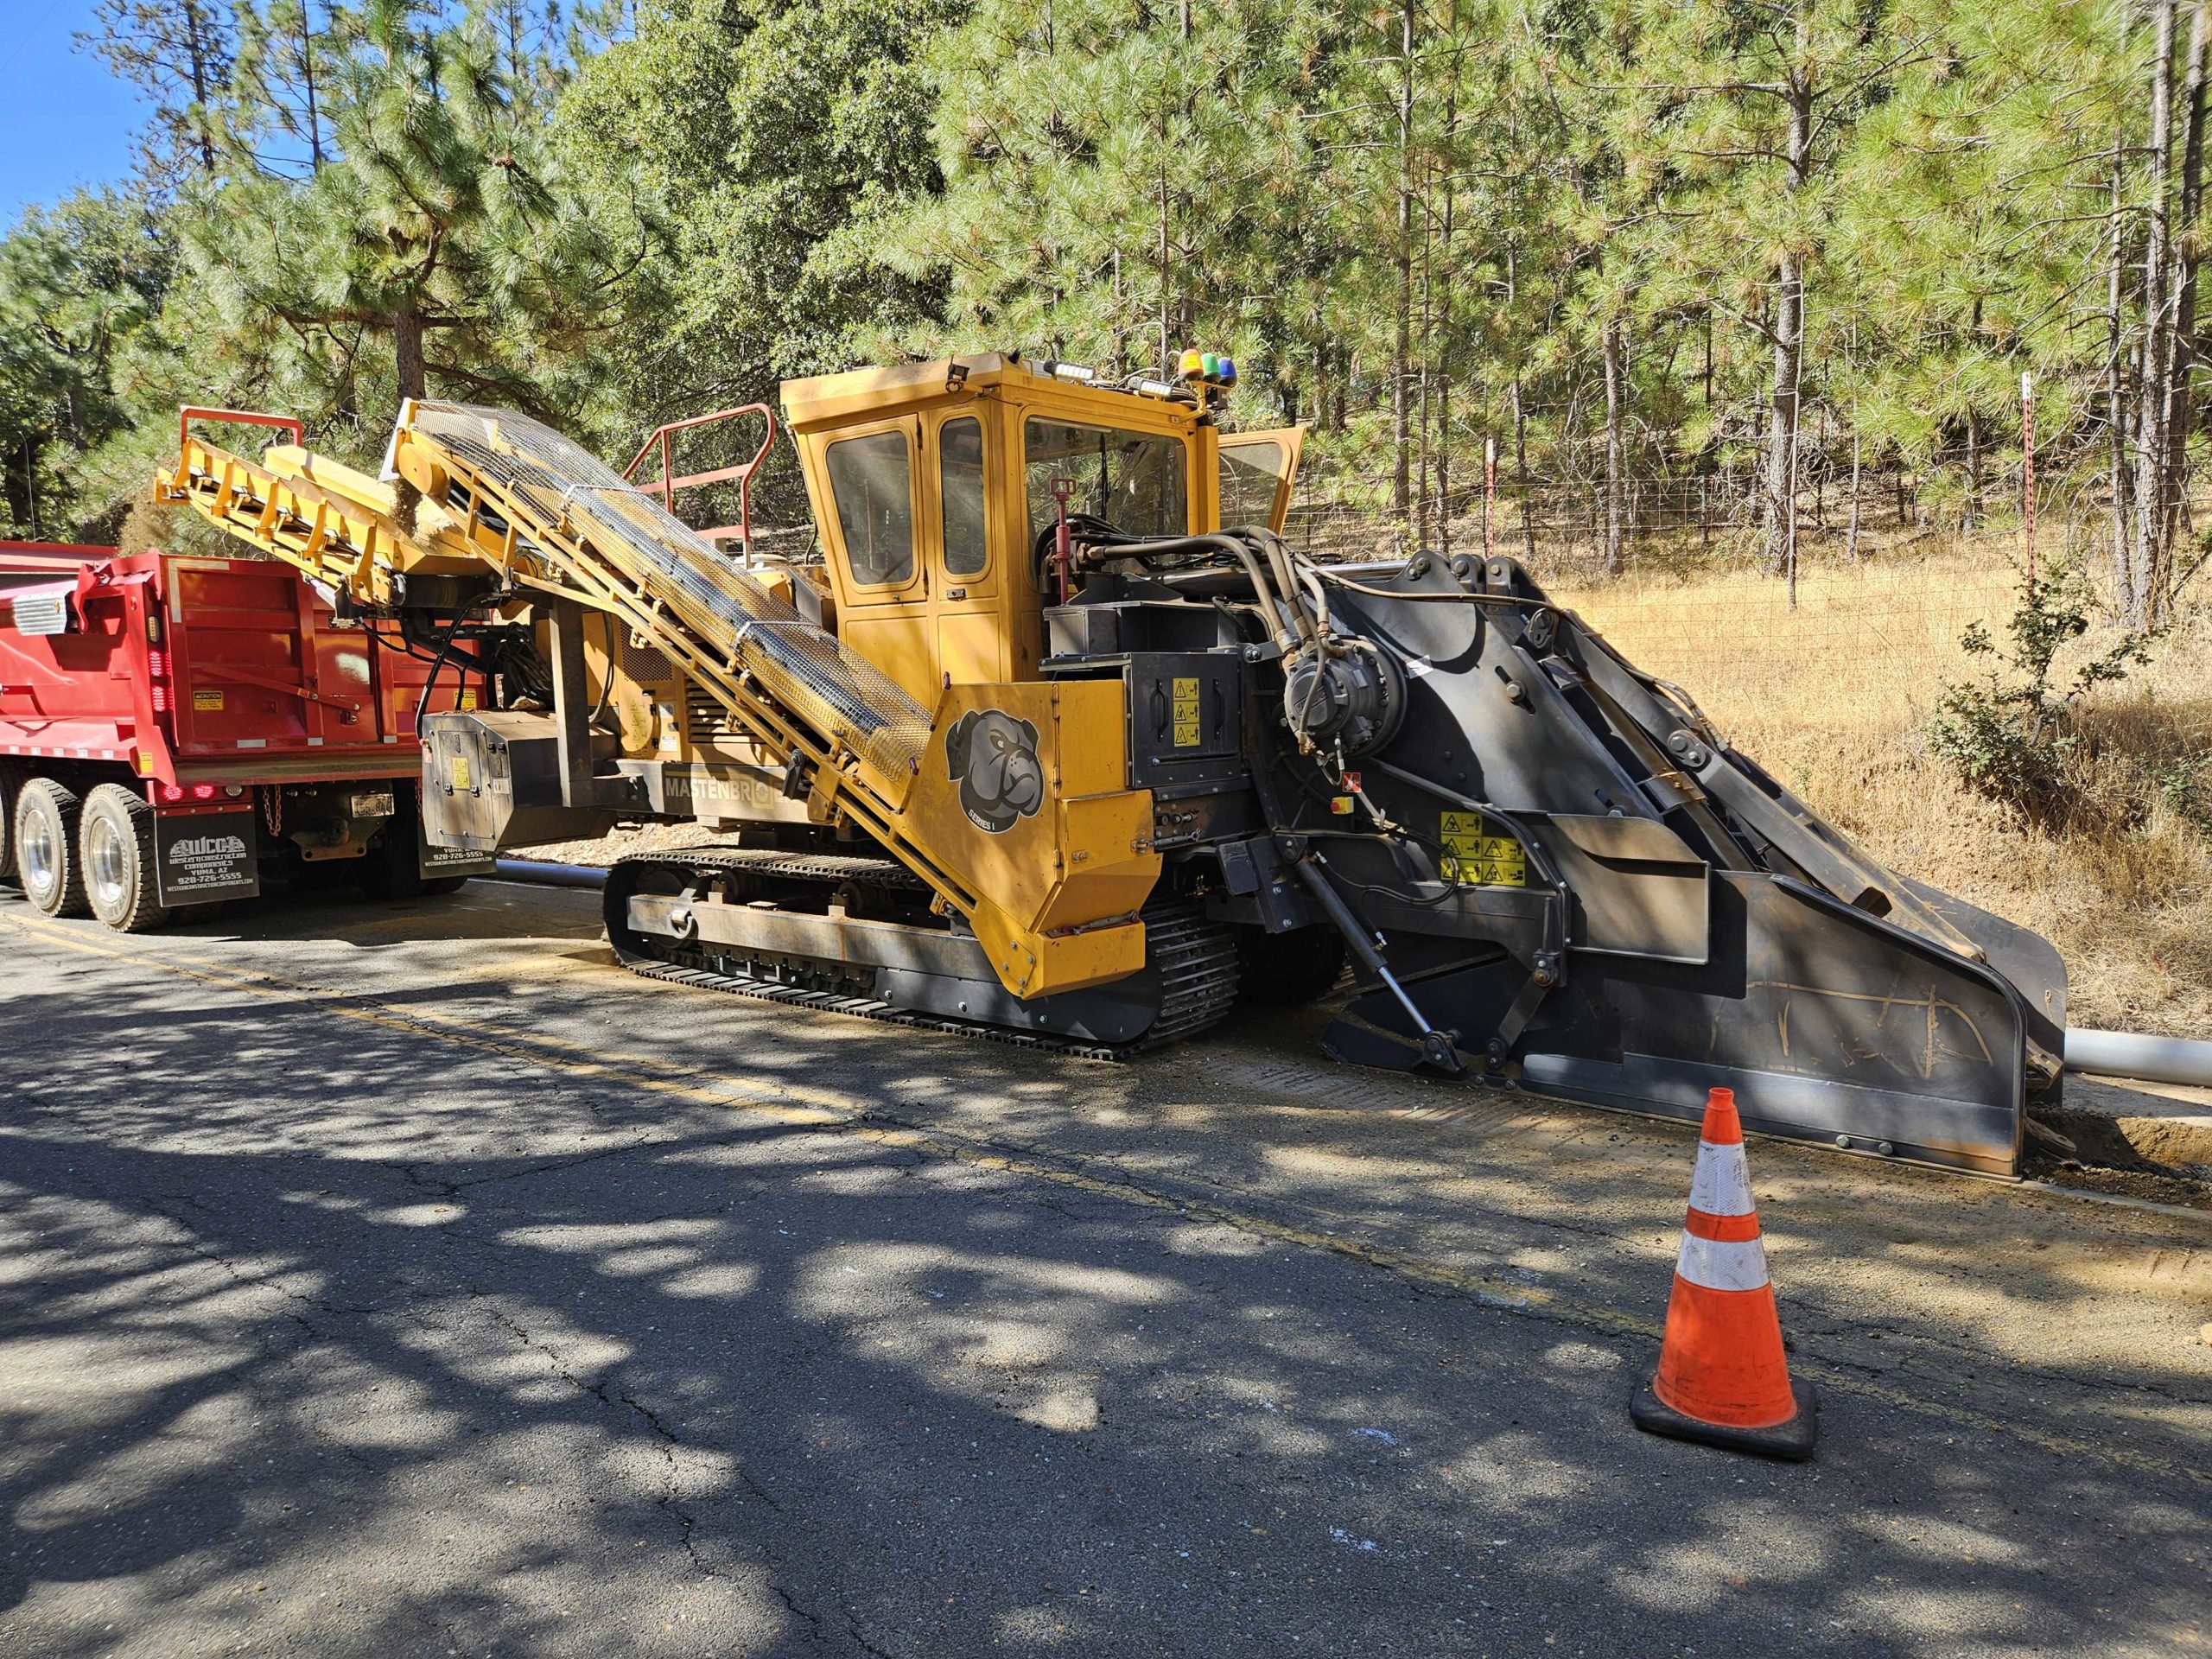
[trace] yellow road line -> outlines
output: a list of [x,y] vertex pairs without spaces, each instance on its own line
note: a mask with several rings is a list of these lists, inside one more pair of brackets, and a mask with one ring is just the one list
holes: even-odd
[[[1504,1312],[1535,1313],[1614,1335],[1657,1342],[1661,1325],[1613,1307],[1501,1276],[1454,1267],[1333,1233],[1275,1221],[1211,1200],[1157,1192],[1125,1179],[1111,1180],[1050,1161],[1048,1147],[1009,1154],[947,1131],[865,1122],[866,1105],[828,1091],[792,1090],[823,1103],[805,1108],[721,1092],[679,1079],[654,1075],[651,1059],[565,1058],[544,1050],[583,1050],[583,1045],[534,1033],[529,1038],[445,1014],[432,1017],[260,970],[242,971],[201,959],[175,960],[98,942],[54,924],[0,915],[0,924],[62,948],[261,997],[311,1000],[339,1016],[410,1034],[424,1035],[542,1070],[601,1078],[719,1109],[740,1111],[892,1148],[925,1153],[977,1169],[1027,1179],[1222,1225],[1259,1239],[1345,1258],[1418,1283],[1458,1291]],[[2088,1459],[2139,1473],[2212,1485],[2212,1469],[2118,1446],[2087,1440],[1901,1390],[1827,1363],[1799,1357],[1793,1361],[1798,1371],[1834,1390],[1952,1426],[2011,1437],[2064,1459]]]

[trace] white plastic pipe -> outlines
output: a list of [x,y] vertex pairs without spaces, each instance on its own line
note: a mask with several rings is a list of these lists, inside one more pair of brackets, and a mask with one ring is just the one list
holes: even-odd
[[2065,1065],[2068,1071],[2092,1072],[2185,1084],[2212,1086],[2212,1042],[2154,1035],[2069,1027],[2065,1034]]

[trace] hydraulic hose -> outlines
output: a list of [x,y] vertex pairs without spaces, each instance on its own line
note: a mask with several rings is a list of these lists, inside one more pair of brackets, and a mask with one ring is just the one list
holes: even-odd
[[1275,641],[1287,653],[1313,636],[1313,624],[1294,596],[1279,593],[1256,555],[1243,537],[1227,533],[1208,533],[1128,544],[1147,556],[1155,556],[1204,549],[1227,552],[1238,562],[1254,587],[1255,599],[1273,620]]

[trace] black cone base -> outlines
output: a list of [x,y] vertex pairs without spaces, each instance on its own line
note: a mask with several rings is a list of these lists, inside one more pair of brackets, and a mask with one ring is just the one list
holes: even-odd
[[1811,1384],[1792,1378],[1791,1389],[1798,1405],[1796,1415],[1780,1425],[1760,1428],[1746,1428],[1708,1423],[1682,1414],[1662,1402],[1648,1379],[1637,1389],[1630,1402],[1630,1415],[1634,1425],[1645,1432],[1783,1460],[1803,1460],[1812,1457],[1818,1433],[1818,1401]]

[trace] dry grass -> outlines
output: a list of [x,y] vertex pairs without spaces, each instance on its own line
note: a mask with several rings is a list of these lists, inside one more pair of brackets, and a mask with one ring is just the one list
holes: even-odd
[[[1961,788],[1919,735],[1944,683],[1981,671],[1957,643],[1967,623],[1980,620],[1999,636],[2012,608],[2015,575],[2000,554],[1986,550],[1860,565],[1820,565],[1802,577],[1795,613],[1782,583],[1744,571],[1674,577],[1636,573],[1614,582],[1554,590],[1638,665],[1688,690],[1728,737],[1884,861],[2046,935],[2069,963],[2070,1023],[2212,1037],[2212,845],[2149,781],[2152,764],[2212,758],[2212,618],[2199,613],[2159,644],[2152,664],[2097,694],[2082,713],[2075,778],[2106,809],[2101,820],[2059,830],[2032,830]],[[2063,658],[2060,668],[2111,641],[2094,633]]]

